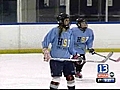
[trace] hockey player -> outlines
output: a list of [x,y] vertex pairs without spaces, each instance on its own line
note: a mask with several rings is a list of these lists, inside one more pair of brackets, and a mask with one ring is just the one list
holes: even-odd
[[[43,42],[42,43],[43,50],[44,56],[44,60],[46,61],[50,61],[49,64],[50,62],[50,67],[52,79],[50,83],[50,89],[57,89],[60,83],[60,77],[62,76],[62,72],[63,73],[67,81],[67,85],[68,89],[72,89],[74,90],[75,88],[75,82],[74,78],[75,72],[75,67],[73,62],[69,61],[59,61],[50,59],[51,57],[54,58],[62,58],[69,59],[71,55],[73,55],[73,59],[78,59],[78,56],[76,50],[74,49],[74,45],[72,31],[69,29],[70,25],[70,21],[69,16],[68,14],[60,13],[62,14],[58,15],[57,19],[59,26],[52,28],[47,34],[44,38]],[[48,47],[51,42],[51,48],[49,53]]]
[[80,56],[81,57],[85,60],[83,62],[77,61],[75,63],[76,71],[76,75],[74,75],[78,78],[82,78],[82,74],[81,73],[83,66],[86,62],[86,57],[85,56],[86,50],[89,50],[89,54],[90,53],[94,54],[94,49],[91,47],[93,47],[94,35],[93,30],[89,28],[88,27],[87,21],[85,19],[81,18],[77,18],[76,21],[76,23],[77,27],[74,27],[71,29],[73,33],[74,39],[74,41],[75,51],[76,49]]

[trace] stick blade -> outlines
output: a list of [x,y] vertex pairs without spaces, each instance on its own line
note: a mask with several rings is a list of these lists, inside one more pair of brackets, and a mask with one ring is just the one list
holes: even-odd
[[119,62],[120,60],[120,56],[119,58],[114,62]]
[[103,62],[101,63],[105,63],[113,54],[113,52],[109,52],[105,59],[101,61]]
[[100,63],[105,63],[113,54],[113,52],[109,52],[107,56],[104,57],[106,58],[101,61],[96,61],[88,60],[85,62],[89,62]]

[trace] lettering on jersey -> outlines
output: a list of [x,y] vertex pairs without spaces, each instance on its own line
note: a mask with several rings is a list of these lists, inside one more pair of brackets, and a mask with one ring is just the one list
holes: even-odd
[[77,42],[85,43],[88,39],[90,37],[77,37]]
[[64,39],[63,42],[63,46],[66,47],[67,45],[67,39]]
[[77,42],[81,42],[81,37],[77,37]]
[[68,47],[69,46],[68,43],[69,45],[69,40],[68,39],[58,38],[58,45],[64,47]]
[[58,45],[60,45],[61,47],[63,39],[62,38],[58,38]]
[[86,41],[86,37],[81,37],[81,43],[85,43]]

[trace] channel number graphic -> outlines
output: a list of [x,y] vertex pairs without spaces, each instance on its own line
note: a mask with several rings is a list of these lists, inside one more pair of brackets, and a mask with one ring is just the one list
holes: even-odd
[[98,72],[96,80],[97,83],[115,83],[114,73],[112,72],[111,71],[109,75],[109,65],[107,64],[98,64],[97,69],[97,74]]

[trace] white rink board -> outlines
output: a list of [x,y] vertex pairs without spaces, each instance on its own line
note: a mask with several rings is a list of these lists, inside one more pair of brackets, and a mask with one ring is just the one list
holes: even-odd
[[[1,41],[0,45],[0,49],[35,49],[42,48],[42,42],[44,37],[48,32],[50,30],[54,27],[58,25],[59,24],[32,24],[30,25],[0,25],[0,41]],[[88,24],[89,28],[93,29],[95,35],[94,48],[120,48],[120,32],[119,27],[120,29],[120,24]],[[71,29],[73,26],[77,26],[75,24],[71,24]]]

